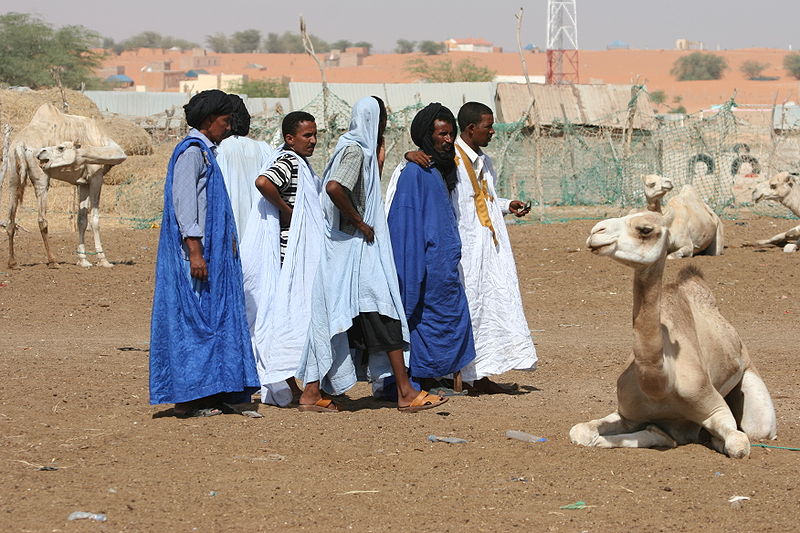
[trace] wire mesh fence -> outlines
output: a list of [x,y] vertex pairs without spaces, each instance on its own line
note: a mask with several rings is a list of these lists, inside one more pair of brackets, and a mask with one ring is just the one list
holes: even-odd
[[[535,128],[523,116],[518,122],[495,124],[496,133],[486,152],[492,156],[498,173],[497,189],[500,196],[532,201],[535,206],[598,206],[636,207],[645,205],[641,178],[648,173],[669,176],[675,185],[673,195],[685,184],[693,184],[704,199],[718,214],[731,216],[737,208],[748,207],[759,214],[778,217],[794,217],[786,208],[773,202],[751,205],[751,190],[755,184],[779,171],[800,171],[800,129],[775,129],[771,109],[747,110],[731,100],[713,109],[692,115],[669,116],[659,119],[656,128],[642,129],[571,123],[565,119]],[[320,94],[304,110],[316,116],[319,132],[317,149],[311,160],[312,166],[321,173],[338,138],[347,129],[350,119],[350,104],[328,91]],[[115,211],[139,227],[160,219],[163,180],[143,182],[132,179],[118,186],[115,195]],[[406,151],[416,149],[410,137],[409,127],[415,113],[422,107],[422,103],[402,109],[390,110],[386,136],[387,155],[384,173],[387,179]],[[250,136],[277,146],[281,141],[281,114],[253,116]],[[615,110],[616,119],[596,121],[600,124],[632,124],[631,115],[638,97],[646,89],[637,87],[627,108]],[[160,134],[175,138],[175,130]]]

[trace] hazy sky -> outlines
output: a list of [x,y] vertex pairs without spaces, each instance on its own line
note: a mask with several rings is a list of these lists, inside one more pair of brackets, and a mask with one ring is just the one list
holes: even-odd
[[[305,0],[301,2],[262,0],[186,0],[0,0],[0,13],[12,11],[35,13],[54,25],[82,24],[118,41],[147,29],[204,44],[206,35],[218,32],[229,33],[254,27],[264,33],[298,29],[298,15],[304,14],[311,32],[328,41],[341,39],[370,41],[376,51],[392,51],[398,38],[413,40],[482,37],[509,51],[516,51],[514,14],[520,6],[524,7],[523,44],[532,43],[545,47],[547,0],[466,0],[459,3],[429,0]],[[673,49],[675,38],[703,40],[709,49],[759,47],[800,49],[800,0],[577,0],[580,49],[601,49],[618,38],[636,48]]]

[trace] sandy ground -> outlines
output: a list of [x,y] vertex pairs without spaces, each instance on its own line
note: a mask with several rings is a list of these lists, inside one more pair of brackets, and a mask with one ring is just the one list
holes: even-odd
[[[0,273],[0,392],[0,530],[5,531],[360,531],[416,530],[439,531],[796,531],[800,488],[796,451],[754,448],[748,460],[735,461],[697,444],[670,450],[587,449],[570,444],[567,434],[572,424],[607,414],[615,408],[615,381],[630,352],[631,275],[627,268],[584,251],[584,241],[594,220],[578,220],[567,223],[511,226],[526,313],[540,353],[540,367],[535,373],[509,373],[500,380],[521,383],[523,395],[456,398],[434,412],[401,415],[393,406],[368,399],[368,388],[360,383],[343,402],[347,412],[325,415],[261,406],[261,420],[232,415],[183,421],[167,415],[167,406],[148,406],[147,349],[157,231],[106,227],[103,243],[116,268],[84,270],[72,265],[75,234],[55,231],[52,238],[62,263],[58,270],[46,269],[38,234],[22,234],[19,240],[20,271]],[[723,257],[703,257],[668,263],[667,280],[683,265],[694,264],[703,269],[724,314],[737,327],[772,392],[779,420],[779,446],[800,446],[800,403],[794,394],[800,384],[794,341],[799,310],[795,276],[800,255],[741,246],[786,228],[788,222],[746,217],[726,222],[729,247]],[[530,445],[503,437],[506,429],[520,429],[550,440]],[[66,521],[77,510],[107,513],[108,522]],[[428,443],[429,434],[467,438],[468,444]],[[727,500],[736,494],[752,498],[736,509]],[[583,500],[589,507],[576,511],[560,507]]]

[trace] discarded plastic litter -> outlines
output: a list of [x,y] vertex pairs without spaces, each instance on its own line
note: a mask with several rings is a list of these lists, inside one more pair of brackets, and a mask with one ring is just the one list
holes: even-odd
[[56,471],[60,469],[56,465],[52,465],[46,465],[38,468],[39,471]]
[[81,511],[75,511],[68,516],[69,521],[84,519],[89,519],[98,522],[103,522],[107,521],[107,515],[100,513],[93,513]]
[[571,504],[565,505],[560,507],[560,509],[569,510],[579,510],[587,508],[592,506],[587,505],[584,501],[578,501]]
[[732,497],[728,499],[728,501],[731,505],[732,507],[736,509],[740,508],[742,504],[746,501],[748,501],[752,498],[745,496],[732,496]]
[[251,418],[262,418],[265,416],[264,415],[254,410],[244,410],[240,413],[244,416]]
[[513,430],[507,430],[505,434],[507,438],[515,439],[524,442],[532,443],[543,442],[547,442],[546,438],[535,436],[521,431]]
[[430,435],[426,438],[431,442],[443,442],[453,444],[468,443],[468,440],[454,437],[442,437],[434,435]]

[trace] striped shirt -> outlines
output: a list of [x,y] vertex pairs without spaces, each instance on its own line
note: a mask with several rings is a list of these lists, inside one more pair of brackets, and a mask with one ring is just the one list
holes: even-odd
[[[296,159],[297,155],[285,154],[276,159],[272,166],[262,174],[266,178],[275,185],[282,199],[293,209],[296,201],[298,182],[298,163]],[[281,264],[283,262],[288,244],[289,226],[281,226],[280,231],[280,254]]]

